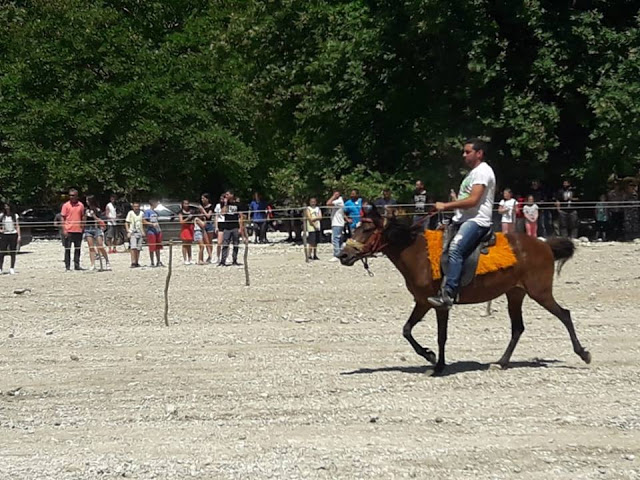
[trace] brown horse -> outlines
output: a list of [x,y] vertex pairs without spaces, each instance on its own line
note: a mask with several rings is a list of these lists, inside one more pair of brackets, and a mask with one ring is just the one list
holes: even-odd
[[[496,363],[506,369],[519,339],[524,330],[522,311],[523,299],[528,295],[560,320],[567,329],[575,352],[586,364],[591,362],[591,354],[583,348],[577,337],[569,311],[563,308],[555,301],[552,291],[555,263],[559,261],[558,274],[563,263],[572,257],[575,249],[574,244],[566,238],[551,238],[546,242],[521,234],[508,234],[507,238],[517,260],[514,266],[476,277],[469,285],[461,289],[458,303],[467,304],[486,302],[506,293],[512,330],[511,339],[504,354]],[[404,277],[407,287],[415,299],[415,306],[403,329],[403,334],[417,353],[431,363],[435,363],[434,374],[440,374],[445,366],[445,349],[449,311],[436,308],[439,352],[437,360],[433,351],[420,345],[412,335],[412,329],[421,320],[431,307],[427,299],[439,291],[441,281],[432,279],[432,272],[422,225],[408,225],[395,218],[383,219],[374,207],[365,216],[362,223],[353,233],[353,237],[342,250],[339,256],[342,265],[352,266],[358,260],[365,260],[379,252],[383,253],[389,258]]]

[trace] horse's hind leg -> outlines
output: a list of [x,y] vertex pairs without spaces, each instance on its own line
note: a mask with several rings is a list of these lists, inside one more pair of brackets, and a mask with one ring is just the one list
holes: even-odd
[[550,289],[541,294],[533,295],[529,291],[529,295],[538,303],[559,319],[565,326],[570,336],[574,352],[588,365],[591,361],[591,355],[580,343],[577,337],[571,317],[570,311],[563,308],[556,302],[550,290]]
[[415,325],[422,320],[424,316],[431,307],[427,302],[422,303],[416,303],[416,304],[409,318],[403,328],[403,335],[414,349],[416,353],[424,358],[429,362],[433,364],[436,362],[436,357],[433,351],[420,345],[415,339],[412,334],[412,330]]
[[525,330],[523,322],[522,309],[523,302],[526,292],[521,288],[516,287],[508,291],[506,294],[508,302],[508,311],[511,322],[511,338],[506,350],[497,363],[499,365],[503,368],[507,368],[511,357],[520,337]]

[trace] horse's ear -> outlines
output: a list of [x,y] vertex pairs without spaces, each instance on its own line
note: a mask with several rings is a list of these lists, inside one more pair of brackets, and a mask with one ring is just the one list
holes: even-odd
[[384,219],[380,214],[377,207],[373,203],[369,203],[363,207],[363,212],[366,218],[371,219],[371,220],[377,228],[383,226]]

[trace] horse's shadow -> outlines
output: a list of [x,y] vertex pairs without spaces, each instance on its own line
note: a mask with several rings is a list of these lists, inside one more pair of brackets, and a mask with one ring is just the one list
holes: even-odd
[[[391,372],[395,372],[413,374],[424,374],[434,370],[433,365],[419,365],[417,366],[394,366],[375,368],[362,368],[351,371],[341,372],[341,375],[350,375],[369,374]],[[461,373],[490,370],[496,364],[488,363],[483,363],[472,361],[459,361],[447,365],[442,373],[437,374],[439,377],[443,377]],[[558,368],[576,369],[576,367],[565,365],[554,365],[564,363],[559,360],[535,359],[530,361],[520,361],[510,362],[508,370],[514,369],[533,368],[547,368],[551,367]]]

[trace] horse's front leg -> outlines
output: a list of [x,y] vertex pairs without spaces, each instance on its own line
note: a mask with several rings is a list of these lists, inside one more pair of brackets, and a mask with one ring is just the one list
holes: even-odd
[[420,345],[415,339],[412,334],[412,330],[415,325],[422,320],[424,316],[431,307],[425,300],[422,304],[417,302],[409,318],[403,328],[403,336],[411,345],[414,349],[416,353],[424,358],[433,365],[436,361],[436,356],[433,351]]
[[442,373],[446,365],[445,360],[445,347],[447,338],[449,311],[448,309],[436,309],[438,332],[438,359],[434,369],[434,375],[438,375]]

